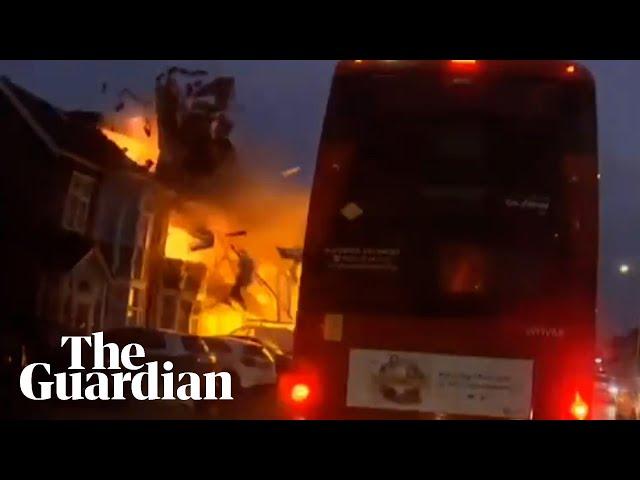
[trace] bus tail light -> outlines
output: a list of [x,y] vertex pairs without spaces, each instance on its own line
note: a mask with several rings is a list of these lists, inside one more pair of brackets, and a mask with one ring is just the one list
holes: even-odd
[[283,374],[280,379],[278,388],[280,401],[294,408],[303,408],[311,406],[317,403],[319,399],[319,385],[314,375],[299,373],[290,373],[288,374]]
[[570,409],[571,413],[573,419],[578,420],[586,420],[589,414],[589,407],[587,403],[581,397],[580,393],[576,393],[576,395]]
[[309,385],[305,383],[296,383],[291,389],[290,394],[290,398],[292,402],[300,404],[304,403],[308,401],[311,395],[311,389]]
[[451,60],[450,65],[453,70],[457,72],[472,72],[476,70],[478,65],[477,60]]

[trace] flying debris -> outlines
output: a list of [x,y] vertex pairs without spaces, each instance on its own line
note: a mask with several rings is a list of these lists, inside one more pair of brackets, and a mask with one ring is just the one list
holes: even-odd
[[158,164],[158,174],[165,179],[175,182],[177,178],[182,178],[183,186],[188,187],[203,178],[211,177],[224,166],[233,165],[235,161],[235,149],[229,137],[233,130],[233,122],[225,115],[234,91],[235,81],[232,77],[222,77],[207,81],[189,82],[182,86],[176,77],[180,75],[191,77],[203,77],[209,75],[205,70],[189,70],[173,67],[156,79],[156,103],[158,119],[158,130],[161,154]]
[[285,248],[277,247],[277,250],[281,258],[288,260],[302,261],[302,257],[303,251],[301,248]]
[[143,127],[145,134],[147,137],[151,137],[152,129],[150,120],[147,118],[145,118],[144,122],[144,127]]
[[215,243],[215,235],[208,228],[201,227],[191,232],[192,236],[201,242],[194,244],[190,247],[192,252],[195,252],[209,249],[214,247]]
[[255,262],[249,255],[247,251],[243,249],[239,250],[232,246],[232,250],[238,255],[238,272],[233,286],[226,303],[231,304],[232,299],[241,305],[243,309],[246,309],[246,304],[242,295],[243,289],[249,287],[253,281],[256,268]]
[[151,106],[150,102],[143,99],[127,88],[119,91],[118,98],[119,103],[116,105],[115,110],[117,112],[121,112],[125,108],[127,100],[132,101],[137,104],[146,108],[150,108]]
[[301,167],[297,166],[299,167],[294,167],[283,171],[281,174],[284,178],[288,178],[292,176],[294,176],[301,172]]
[[242,231],[238,231],[227,233],[225,236],[229,238],[238,237],[243,237],[247,235],[247,232],[243,230]]
[[101,86],[101,92],[102,94],[106,94],[107,92],[108,86],[106,82],[103,82]]
[[185,76],[194,77],[202,76],[206,76],[210,74],[207,71],[203,70],[190,70],[182,68],[174,67],[170,70],[170,72],[175,73],[179,73]]

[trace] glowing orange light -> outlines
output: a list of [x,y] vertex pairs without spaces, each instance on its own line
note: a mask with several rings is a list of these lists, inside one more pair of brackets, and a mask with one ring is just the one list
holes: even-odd
[[[100,130],[105,136],[119,147],[124,150],[126,154],[132,161],[141,166],[147,166],[148,161],[152,162],[151,172],[155,170],[154,162],[157,161],[160,151],[152,139],[136,138],[104,128]],[[130,120],[135,122],[135,119]]]
[[291,390],[291,400],[297,403],[302,403],[308,400],[311,393],[311,391],[308,385],[300,383],[293,386]]
[[589,406],[584,401],[579,393],[576,393],[575,399],[571,407],[571,413],[573,417],[577,420],[585,420],[589,413]]
[[566,68],[566,72],[570,74],[574,74],[576,71],[576,67],[573,65],[571,65]]
[[477,60],[450,60],[450,67],[453,71],[457,72],[466,73],[475,73],[479,68]]

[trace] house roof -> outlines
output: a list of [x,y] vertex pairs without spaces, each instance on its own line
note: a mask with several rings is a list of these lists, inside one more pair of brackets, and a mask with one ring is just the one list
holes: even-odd
[[111,141],[97,128],[80,115],[59,109],[12,82],[7,77],[0,77],[0,91],[40,138],[55,155],[66,156],[95,170],[109,170],[122,169],[129,170],[139,173],[144,173],[144,169],[132,162],[116,144]]
[[72,232],[63,231],[54,235],[41,244],[35,253],[40,261],[42,266],[49,271],[65,273],[72,271],[81,263],[94,255],[106,274],[109,278],[111,273],[100,249],[92,240]]

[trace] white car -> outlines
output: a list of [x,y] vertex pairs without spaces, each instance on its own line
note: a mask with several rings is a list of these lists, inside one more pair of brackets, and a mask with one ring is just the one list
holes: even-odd
[[204,337],[203,339],[210,352],[216,356],[218,371],[227,372],[231,374],[235,392],[235,385],[239,385],[243,391],[255,387],[275,385],[277,381],[276,367],[274,358],[268,350],[258,343],[247,340],[227,337]]
[[[161,363],[168,361],[173,362],[175,373],[186,372],[193,372],[201,375],[219,370],[215,354],[209,351],[206,345],[200,337],[182,334],[165,330],[155,330],[136,327],[128,327],[104,331],[104,343],[116,343],[120,348],[132,343],[139,344],[144,348],[146,361],[157,361]],[[191,408],[195,407],[194,402],[176,400],[175,403],[182,404]],[[160,382],[160,395],[163,395],[162,388],[164,383]]]
[[104,343],[112,342],[122,346],[132,343],[141,345],[144,349],[147,358],[167,360],[172,360],[176,367],[193,366],[193,370],[184,369],[181,371],[214,371],[216,367],[216,357],[209,352],[206,345],[200,337],[182,334],[166,330],[154,330],[136,327],[130,328],[119,328],[104,332]]
[[280,350],[286,354],[290,354],[293,350],[293,337],[294,325],[263,321],[257,321],[253,320],[248,322],[243,326],[233,331],[230,336],[239,337],[252,337],[258,339],[269,346],[275,346]]

